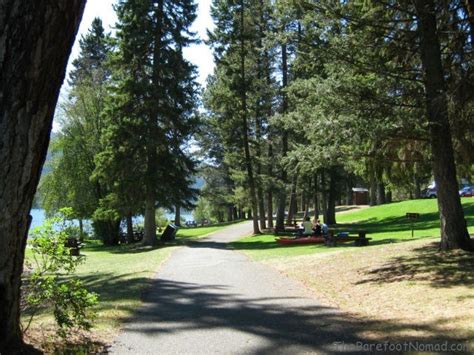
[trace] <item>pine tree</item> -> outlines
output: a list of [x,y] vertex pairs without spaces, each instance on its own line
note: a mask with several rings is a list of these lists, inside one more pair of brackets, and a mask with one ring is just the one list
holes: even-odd
[[116,62],[115,86],[116,90],[112,112],[116,116],[120,131],[129,132],[129,138],[120,145],[128,145],[135,150],[134,156],[138,158],[133,164],[144,171],[138,182],[143,187],[145,219],[145,243],[151,245],[157,244],[155,217],[155,210],[157,202],[170,207],[176,205],[178,200],[185,202],[193,193],[189,174],[193,168],[193,162],[183,153],[182,149],[195,125],[194,112],[196,100],[195,68],[183,58],[182,49],[193,42],[193,34],[188,31],[195,18],[196,5],[190,0],[168,1],[161,0],[147,1],[124,1],[119,2],[116,7],[118,19],[117,29],[118,55]]

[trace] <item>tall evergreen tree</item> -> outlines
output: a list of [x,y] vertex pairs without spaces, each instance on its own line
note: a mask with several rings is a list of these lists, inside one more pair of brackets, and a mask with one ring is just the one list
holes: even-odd
[[117,119],[117,125],[130,132],[127,143],[137,151],[135,164],[144,171],[138,183],[144,187],[145,213],[145,243],[151,245],[157,244],[155,217],[156,202],[167,203],[171,200],[170,206],[176,205],[176,199],[183,200],[193,194],[190,188],[189,173],[193,167],[193,163],[183,152],[183,146],[193,129],[195,123],[194,114],[196,100],[195,67],[183,58],[183,48],[192,43],[194,35],[189,29],[196,16],[196,6],[192,0],[167,1],[163,0],[121,0],[116,7],[118,21],[117,25],[118,57],[115,63],[115,99],[111,110]]

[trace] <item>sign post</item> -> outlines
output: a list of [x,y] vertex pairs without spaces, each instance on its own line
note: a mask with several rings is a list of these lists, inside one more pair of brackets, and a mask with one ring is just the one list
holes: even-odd
[[406,218],[411,221],[412,237],[413,239],[414,237],[414,223],[419,217],[420,216],[419,213],[406,213]]

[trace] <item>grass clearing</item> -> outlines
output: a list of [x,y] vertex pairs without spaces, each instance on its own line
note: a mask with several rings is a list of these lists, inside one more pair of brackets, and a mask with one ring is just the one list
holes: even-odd
[[[346,244],[332,248],[317,244],[313,245],[280,246],[274,240],[274,235],[264,235],[245,238],[232,244],[233,248],[245,253],[254,260],[260,261],[276,269],[282,273],[305,284],[325,305],[338,307],[360,319],[371,321],[375,325],[362,334],[369,341],[385,341],[391,339],[438,339],[448,335],[474,348],[474,255],[461,251],[439,252],[436,245],[439,240],[439,219],[436,200],[414,200],[338,213],[336,231],[349,231],[366,230],[372,239],[369,247],[354,247]],[[462,201],[470,234],[474,233],[474,199],[464,197]],[[415,238],[411,238],[411,226],[404,216],[408,212],[420,213],[420,217],[415,223]]]
[[[421,337],[434,339],[448,335],[468,344],[474,350],[474,296],[472,292],[474,285],[474,255],[462,251],[438,252],[436,246],[437,237],[405,243],[388,244],[353,250],[339,249],[339,253],[314,254],[282,259],[267,259],[264,263],[301,282],[311,289],[324,304],[337,307],[359,318],[377,321],[379,326],[368,330],[364,336],[373,341],[388,338]],[[387,329],[387,324],[397,324],[400,326]]]
[[[406,241],[410,241],[439,236],[439,215],[437,211],[437,201],[433,199],[420,199],[393,203],[384,205],[361,209],[347,210],[342,209],[337,215],[338,224],[334,229],[338,232],[346,231],[355,232],[365,229],[368,233],[368,237],[373,238],[370,242],[371,246]],[[234,249],[242,251],[254,260],[264,260],[322,253],[333,253],[342,250],[353,250],[359,247],[352,247],[352,243],[341,245],[335,248],[330,248],[320,244],[282,246],[276,243],[274,234],[262,234],[264,235],[247,237],[231,244]],[[462,198],[464,210],[470,233],[474,233],[474,198]],[[414,239],[411,235],[411,222],[404,217],[407,212],[413,212],[420,213],[420,217],[414,224],[415,230]]]
[[[98,241],[91,240],[87,242],[85,247],[81,250],[81,254],[85,256],[85,262],[77,269],[77,276],[83,280],[88,290],[99,293],[99,303],[96,308],[97,316],[94,328],[90,334],[84,334],[70,339],[70,343],[64,343],[53,337],[56,328],[52,314],[47,310],[35,317],[31,327],[26,336],[27,341],[48,352],[58,351],[61,353],[67,351],[87,353],[101,351],[114,337],[122,322],[131,316],[140,305],[142,296],[146,290],[160,266],[171,254],[175,250],[188,239],[202,238],[209,234],[225,227],[226,226],[208,226],[210,227],[183,228],[178,231],[177,243],[155,248],[141,246],[140,244],[123,245],[112,247],[105,247]],[[31,249],[26,250],[26,260],[32,260]],[[27,323],[27,316],[22,319]]]

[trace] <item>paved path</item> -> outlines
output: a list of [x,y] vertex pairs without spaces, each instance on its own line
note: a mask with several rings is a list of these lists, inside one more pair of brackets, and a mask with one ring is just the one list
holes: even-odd
[[363,326],[360,322],[352,321],[336,310],[321,306],[302,285],[284,277],[274,270],[250,260],[243,254],[227,249],[226,243],[250,234],[251,224],[245,223],[228,227],[198,242],[193,243],[176,251],[157,274],[155,284],[145,298],[143,306],[131,321],[127,323],[111,349],[112,353],[121,354],[175,354],[286,353],[290,354],[314,352],[333,353],[343,349],[333,342],[357,343],[360,339],[352,335]]

